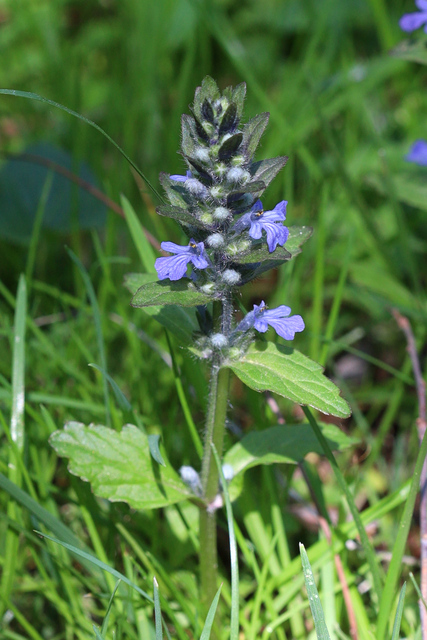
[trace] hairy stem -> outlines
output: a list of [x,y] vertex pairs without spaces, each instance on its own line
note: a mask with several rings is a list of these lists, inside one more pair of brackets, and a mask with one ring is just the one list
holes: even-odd
[[[223,446],[228,400],[228,393],[230,372],[228,368],[221,368],[221,359],[218,353],[214,358],[211,374],[210,386],[201,477],[202,488],[206,506],[200,509],[200,564],[201,596],[202,604],[207,611],[216,593],[217,587],[217,561],[216,520],[215,507],[213,503],[218,491],[218,485],[219,479],[217,467],[212,453],[211,442],[221,456]],[[221,327],[228,327],[232,320],[228,317],[232,312],[231,303],[227,301],[223,306],[221,315],[219,319]],[[214,310],[214,321],[217,314],[218,309]]]

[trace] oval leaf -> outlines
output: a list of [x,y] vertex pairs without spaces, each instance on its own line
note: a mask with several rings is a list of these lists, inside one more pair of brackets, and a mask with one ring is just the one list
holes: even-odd
[[[298,464],[308,453],[313,452],[323,455],[323,450],[316,437],[311,426],[307,424],[298,424],[296,425],[280,425],[257,431],[250,432],[231,448],[224,457],[224,464],[230,464],[234,471],[235,476],[254,466],[277,463]],[[348,436],[336,426],[332,424],[320,424],[323,434],[328,441],[330,448],[336,450],[342,450],[359,442]]]
[[50,443],[59,455],[70,459],[69,466],[70,472],[91,483],[94,493],[113,502],[122,501],[137,509],[158,508],[184,500],[192,494],[169,464],[167,467],[153,465],[148,439],[146,435],[133,425],[125,425],[120,433],[104,426],[86,425],[70,421],[63,430],[53,433],[50,439]]
[[177,305],[187,307],[207,304],[214,299],[214,296],[207,295],[195,287],[193,283],[188,280],[182,280],[174,282],[167,279],[165,280],[148,283],[140,287],[132,299],[131,306],[141,308],[141,307],[171,305]]
[[296,350],[269,342],[256,342],[250,346],[246,354],[240,361],[227,364],[245,384],[254,390],[263,391],[269,390],[302,405],[308,405],[324,413],[344,418],[349,416],[351,412],[349,405],[339,394],[339,390],[323,373],[323,368],[318,364]]

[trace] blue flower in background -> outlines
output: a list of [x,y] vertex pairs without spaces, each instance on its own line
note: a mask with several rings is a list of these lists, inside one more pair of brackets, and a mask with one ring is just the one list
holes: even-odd
[[427,142],[421,139],[415,142],[412,146],[409,152],[405,157],[406,161],[415,163],[422,166],[427,166]]
[[283,246],[287,240],[289,233],[288,228],[281,224],[286,218],[286,209],[287,201],[281,201],[271,211],[264,211],[261,200],[257,200],[252,207],[251,211],[243,215],[234,226],[234,230],[239,233],[249,226],[249,236],[254,239],[261,239],[263,230],[266,232],[268,248],[270,253],[276,249],[277,245]]
[[290,316],[291,310],[288,306],[282,305],[274,309],[267,309],[264,301],[259,305],[254,305],[253,311],[249,312],[237,327],[237,331],[246,331],[253,327],[259,332],[264,333],[268,330],[269,325],[273,327],[278,335],[287,340],[291,340],[295,338],[295,333],[303,331],[305,327],[304,321],[300,315]]
[[400,20],[399,24],[402,30],[409,32],[419,29],[420,27],[424,25],[424,30],[427,34],[427,0],[415,0],[415,4],[421,11],[408,14],[404,14]]
[[162,249],[176,255],[169,257],[161,257],[156,259],[155,266],[159,279],[162,280],[168,278],[173,281],[181,279],[186,274],[187,265],[191,262],[197,269],[204,269],[208,267],[210,263],[206,254],[203,242],[197,243],[192,238],[187,246],[178,245],[172,242],[161,242]]

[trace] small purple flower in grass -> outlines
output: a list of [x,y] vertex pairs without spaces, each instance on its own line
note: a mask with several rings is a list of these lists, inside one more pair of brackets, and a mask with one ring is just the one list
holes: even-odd
[[424,30],[427,34],[427,0],[415,0],[416,5],[420,11],[403,15],[399,22],[401,29],[408,32],[411,32],[418,29],[424,25]]
[[197,243],[191,238],[189,245],[185,246],[178,245],[172,242],[161,242],[162,249],[171,253],[176,254],[170,257],[161,257],[156,259],[155,266],[159,279],[162,280],[168,278],[173,281],[181,279],[186,274],[187,265],[191,262],[197,269],[204,269],[208,267],[210,263],[206,254],[203,242]]
[[278,335],[287,340],[291,340],[295,338],[295,333],[303,331],[305,327],[302,317],[298,315],[290,316],[291,310],[288,306],[282,305],[274,309],[268,309],[263,300],[260,305],[254,305],[253,311],[249,312],[243,319],[238,326],[236,330],[241,332],[246,331],[253,327],[259,332],[264,333],[268,330],[269,325],[273,327]]
[[252,207],[251,211],[243,215],[234,226],[234,230],[239,233],[249,226],[249,236],[254,239],[261,239],[263,230],[266,232],[268,248],[270,253],[274,251],[278,245],[283,246],[287,240],[289,233],[288,228],[281,224],[286,218],[286,209],[287,201],[281,201],[271,211],[264,211],[261,200],[257,200]]
[[405,157],[406,161],[415,163],[422,166],[427,166],[427,142],[421,139],[415,142],[412,146],[409,152]]

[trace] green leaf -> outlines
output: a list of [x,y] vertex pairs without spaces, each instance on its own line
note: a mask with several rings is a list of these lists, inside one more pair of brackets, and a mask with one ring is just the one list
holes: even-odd
[[142,285],[135,294],[131,302],[131,306],[139,308],[143,307],[165,305],[194,306],[206,304],[214,299],[214,296],[208,295],[197,289],[193,283],[189,280],[172,281],[168,279],[165,280],[152,282]]
[[299,226],[293,225],[288,227],[289,231],[289,235],[285,245],[286,250],[291,253],[292,257],[301,253],[301,245],[305,243],[311,236],[313,232],[312,227],[306,226]]
[[[173,334],[184,344],[191,342],[195,331],[199,330],[199,326],[196,318],[195,309],[191,308],[186,308],[175,305],[167,306],[152,306],[143,308],[144,313],[152,317]],[[135,294],[140,287],[150,282],[156,281],[156,276],[149,274],[142,274],[132,273],[126,275],[124,284],[132,294]]]
[[234,129],[236,125],[238,119],[237,114],[237,105],[232,102],[228,107],[222,117],[221,122],[219,129],[219,136],[220,136]]
[[[406,583],[405,581],[400,592],[398,604],[397,608],[393,627],[392,638],[391,640],[399,640],[399,635],[404,605],[404,601],[406,590]],[[425,616],[425,611],[424,614]]]
[[159,464],[165,467],[167,466],[162,456],[160,451],[159,444],[161,436],[158,434],[148,435],[148,441],[150,453],[154,460]]
[[243,139],[243,133],[236,133],[227,139],[221,146],[218,152],[218,159],[221,161],[226,161],[237,151],[241,144]]
[[211,631],[216,612],[217,608],[222,587],[222,584],[221,584],[215,596],[209,609],[203,629],[199,640],[210,640]]
[[265,242],[254,242],[249,250],[235,257],[230,256],[235,264],[252,264],[266,261],[267,260],[275,260],[286,261],[290,260],[292,256],[285,247],[278,246],[273,253],[269,251],[268,246]]
[[194,121],[190,115],[183,114],[181,118],[181,147],[184,154],[187,155],[192,156],[194,152],[196,144],[197,138],[197,133],[195,127]]
[[[90,188],[99,189],[99,183],[86,163],[78,163],[75,167],[73,159],[67,152],[48,143],[42,142],[28,147],[20,154],[4,163],[0,172],[0,236],[11,242],[26,245],[30,243],[40,204],[44,205],[41,213],[40,228],[62,233],[70,233],[74,225],[81,229],[101,228],[105,226],[107,209],[106,205],[84,188],[74,184],[68,176],[62,175],[59,171],[75,171],[71,176],[74,180],[77,176]],[[49,175],[52,181],[43,203],[44,186]]]
[[159,215],[169,217],[178,221],[179,223],[191,225],[202,229],[206,229],[206,224],[200,221],[196,216],[191,214],[188,209],[184,209],[180,207],[164,205],[164,206],[159,207],[155,210]]
[[309,560],[303,544],[300,543],[300,551],[304,576],[310,607],[315,625],[316,633],[318,640],[330,640],[329,632],[326,626],[324,615],[322,607]]
[[246,83],[243,82],[236,86],[232,92],[232,100],[236,103],[237,107],[237,116],[240,121],[243,112],[245,96],[246,96]]
[[417,62],[426,65],[427,63],[427,39],[424,37],[418,39],[411,38],[403,41],[393,49],[391,50],[390,54],[395,57],[405,60]]
[[163,187],[172,205],[183,208],[187,208],[188,204],[187,200],[188,200],[186,193],[179,182],[175,182],[170,179],[169,174],[162,172],[159,176],[159,181]]
[[268,123],[270,115],[267,111],[263,113],[259,114],[247,122],[243,129],[243,137],[242,146],[250,157],[252,157],[256,149]]
[[[314,434],[310,425],[306,424],[282,425],[270,427],[259,431],[252,431],[245,436],[228,451],[224,458],[224,463],[230,464],[233,468],[235,476],[254,466],[278,463],[296,464],[302,460],[308,453],[313,452],[323,455],[323,450]],[[327,438],[330,448],[337,450],[341,450],[358,443],[357,439],[348,437],[340,428],[332,424],[321,424],[323,435]]]
[[140,221],[131,204],[125,196],[121,194],[121,203],[125,216],[126,221],[133,241],[138,252],[139,257],[143,266],[148,273],[156,273],[154,265],[155,259],[155,255],[152,247],[148,241]]
[[262,180],[267,187],[285,165],[288,159],[287,155],[275,158],[262,160],[251,164],[250,171],[253,179]]
[[344,418],[350,416],[351,412],[348,404],[339,394],[339,390],[323,373],[323,368],[318,364],[294,349],[269,342],[262,342],[258,341],[250,346],[247,352],[240,361],[232,361],[227,364],[242,381],[249,387],[258,391],[271,391],[302,405],[308,405],[324,413]]
[[62,431],[55,432],[50,438],[50,443],[59,455],[70,459],[69,466],[70,472],[91,483],[94,493],[113,502],[122,501],[137,509],[149,509],[158,508],[184,500],[192,494],[170,465],[153,467],[147,436],[133,425],[125,425],[119,433],[104,426],[92,425],[88,426],[75,422],[69,422]]

